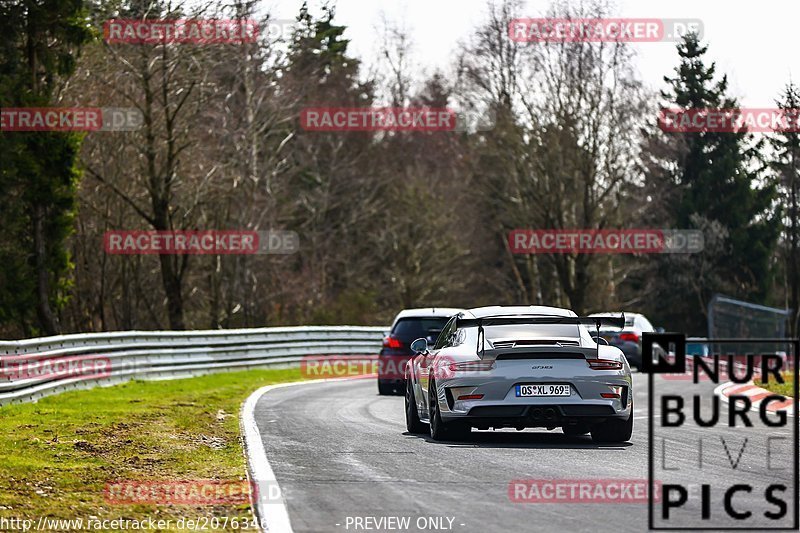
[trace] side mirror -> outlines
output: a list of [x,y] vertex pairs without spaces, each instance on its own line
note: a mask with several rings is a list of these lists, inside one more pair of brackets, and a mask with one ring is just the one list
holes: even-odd
[[428,344],[426,338],[419,338],[411,343],[410,348],[415,354],[424,353],[428,351]]
[[609,345],[609,343],[606,339],[602,337],[592,336],[593,340],[598,344]]

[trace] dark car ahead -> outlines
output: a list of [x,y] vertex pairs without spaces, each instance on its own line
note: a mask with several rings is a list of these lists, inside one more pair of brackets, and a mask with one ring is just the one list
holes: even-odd
[[[641,314],[624,312],[625,323],[623,328],[615,328],[605,327],[600,330],[600,336],[606,340],[609,344],[618,348],[624,353],[631,367],[640,369],[642,364],[642,354],[641,339],[642,333],[649,332],[662,332],[664,328],[655,328],[645,316]],[[588,316],[620,315],[619,311],[614,313],[596,313]],[[593,329],[590,334],[595,335],[595,331]],[[660,350],[660,347],[654,347],[654,350]]]
[[438,336],[450,317],[463,310],[456,308],[418,308],[402,310],[395,318],[390,331],[383,341],[383,346],[379,354],[378,377],[378,390],[380,395],[399,394],[404,394],[405,390],[404,368],[407,362],[414,355],[410,348],[411,343],[417,338],[426,338],[431,345],[435,343]]

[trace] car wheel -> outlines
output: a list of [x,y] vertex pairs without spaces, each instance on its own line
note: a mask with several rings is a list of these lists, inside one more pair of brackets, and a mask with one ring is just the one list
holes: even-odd
[[442,420],[438,404],[435,381],[431,380],[429,387],[429,392],[428,396],[429,404],[430,435],[433,440],[461,440],[467,437],[472,430],[469,426],[456,422],[446,423]]
[[393,388],[389,385],[378,380],[378,394],[381,395],[389,395],[393,394]]
[[633,406],[627,420],[623,420],[616,418],[607,420],[604,422],[597,424],[591,428],[591,434],[593,442],[600,443],[616,443],[629,441],[631,439],[633,427]]
[[427,431],[425,424],[420,421],[412,387],[411,380],[406,380],[405,408],[406,424],[408,432],[413,433],[423,433]]

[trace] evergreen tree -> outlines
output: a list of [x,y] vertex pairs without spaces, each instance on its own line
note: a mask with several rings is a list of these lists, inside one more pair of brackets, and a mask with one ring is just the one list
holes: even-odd
[[800,190],[800,134],[796,126],[800,121],[800,88],[791,81],[786,87],[777,104],[786,114],[794,125],[777,132],[770,139],[774,152],[774,160],[772,165],[776,173],[780,192],[780,202],[783,207],[785,221],[784,226],[787,271],[786,273],[788,305],[794,312],[790,320],[790,331],[793,337],[797,337],[800,329],[800,210],[798,206]]
[[[79,174],[76,164],[81,134],[66,132],[1,132],[0,137],[0,152],[3,161],[0,173],[0,225],[3,229],[0,239],[0,323],[17,323],[26,335],[39,332],[54,334],[59,331],[58,310],[65,301],[71,265],[65,242],[72,231]],[[79,47],[90,40],[92,35],[82,0],[13,0],[0,5],[0,32],[3,36],[0,52],[0,107],[45,107],[53,105],[56,86],[73,72]]]
[[[779,221],[771,211],[776,189],[770,184],[763,184],[765,165],[760,154],[764,142],[755,142],[753,135],[743,129],[736,132],[707,131],[666,134],[663,142],[673,148],[660,150],[661,155],[670,154],[675,158],[650,167],[648,178],[655,183],[656,202],[667,200],[661,222],[679,229],[702,229],[707,248],[695,257],[663,257],[656,260],[656,276],[665,281],[657,286],[653,305],[659,307],[658,318],[692,333],[705,333],[706,305],[715,292],[726,293],[742,299],[762,302],[766,299],[772,276],[771,261],[779,232]],[[715,81],[716,66],[705,62],[707,47],[701,44],[696,34],[688,34],[677,46],[680,59],[675,78],[665,77],[669,89],[661,93],[669,108],[692,112],[710,109],[730,109],[739,107],[737,101],[727,95],[728,83],[726,75]],[[658,198],[663,190],[666,198]]]
[[[292,180],[286,196],[295,206],[292,223],[302,233],[305,253],[298,256],[298,268],[309,273],[307,286],[313,296],[306,303],[314,321],[328,323],[333,318],[323,310],[330,304],[342,315],[344,303],[368,301],[363,295],[367,264],[353,262],[352,256],[367,257],[365,231],[375,227],[378,220],[376,190],[372,172],[366,170],[374,146],[373,135],[367,132],[330,132],[308,131],[299,128],[293,135],[289,149],[291,166],[297,174]],[[290,44],[286,67],[281,78],[281,90],[296,102],[297,116],[307,107],[369,107],[373,101],[373,83],[360,81],[360,62],[349,53],[349,41],[343,37],[346,27],[336,24],[334,9],[323,6],[321,17],[313,16],[304,3],[297,18],[298,25]]]

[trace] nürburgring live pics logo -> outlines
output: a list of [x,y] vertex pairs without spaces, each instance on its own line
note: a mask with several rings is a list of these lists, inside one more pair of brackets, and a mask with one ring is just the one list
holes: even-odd
[[[648,373],[648,452],[650,497],[648,503],[649,528],[653,530],[692,531],[709,530],[797,530],[800,523],[798,516],[798,421],[797,412],[798,386],[797,363],[800,339],[688,339],[694,343],[701,341],[713,348],[711,356],[693,357],[690,380],[656,380],[655,374],[684,374],[687,368],[686,335],[671,333],[644,333],[642,337],[642,372]],[[719,391],[723,382],[747,383],[756,378],[762,383],[784,382],[787,369],[795,369],[793,381],[794,416],[775,406],[786,404],[787,398],[775,393],[767,394],[758,404],[745,393],[727,395],[727,416],[723,411]],[[661,483],[662,496],[656,508],[652,496],[655,479]],[[670,354],[667,358],[653,359],[653,344],[657,344]],[[744,356],[744,346],[759,347],[756,354],[750,348]]]

